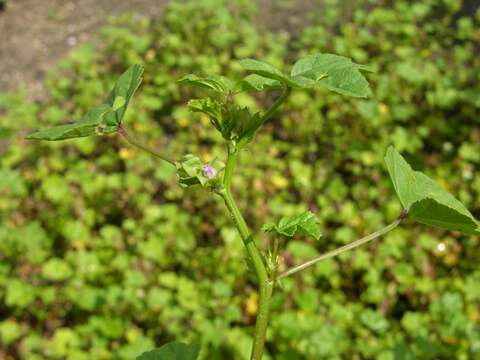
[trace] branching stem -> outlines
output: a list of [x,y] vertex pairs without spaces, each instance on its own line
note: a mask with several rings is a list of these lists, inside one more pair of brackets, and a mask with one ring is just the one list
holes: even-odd
[[253,237],[231,193],[232,176],[237,155],[237,150],[233,146],[229,146],[224,181],[224,188],[217,192],[223,199],[238,230],[245,246],[248,255],[255,272],[258,281],[259,291],[259,306],[255,329],[254,339],[251,354],[251,360],[261,360],[263,354],[270,307],[270,302],[273,291],[274,283],[269,279],[267,269]]
[[301,271],[316,264],[321,261],[334,257],[371,241],[378,238],[387,233],[395,228],[403,222],[407,215],[406,211],[403,211],[401,215],[393,222],[385,227],[375,232],[344,246],[343,246],[314,258],[300,265],[294,267],[286,271],[278,276],[277,279],[278,280]]
[[[251,360],[261,360],[263,355],[268,324],[270,308],[270,303],[274,287],[274,282],[269,277],[267,269],[261,254],[249,229],[232,195],[231,191],[234,167],[238,153],[238,149],[235,143],[232,142],[228,144],[228,153],[223,182],[223,188],[217,192],[223,199],[236,226],[241,236],[251,263],[253,267],[258,281],[259,291],[259,301],[258,312],[256,320],[255,331],[251,354]],[[261,120],[259,127],[269,120],[282,103],[286,100],[292,89],[286,86],[283,92],[272,105],[269,110],[265,112]]]

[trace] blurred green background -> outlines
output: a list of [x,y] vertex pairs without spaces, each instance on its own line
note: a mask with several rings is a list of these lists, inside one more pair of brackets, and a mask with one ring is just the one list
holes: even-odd
[[[254,277],[247,269],[241,242],[220,201],[201,189],[179,189],[172,168],[130,147],[117,136],[50,143],[23,140],[30,130],[79,118],[89,107],[99,104],[117,76],[134,62],[146,65],[145,80],[127,113],[126,126],[144,143],[172,154],[197,153],[205,162],[223,153],[222,140],[204,117],[187,112],[186,101],[202,93],[175,84],[186,73],[243,75],[237,59],[254,56],[286,69],[301,55],[320,51],[337,53],[374,67],[377,72],[368,76],[374,93],[370,100],[357,100],[326,92],[294,92],[287,104],[241,156],[233,187],[250,225],[257,231],[264,223],[308,209],[318,213],[324,236],[318,241],[299,238],[284,243],[284,266],[289,266],[376,230],[394,219],[401,210],[382,161],[387,146],[392,143],[416,167],[436,179],[480,217],[480,11],[458,0],[389,1],[385,0],[321,1],[305,13],[302,22],[287,27],[270,16],[273,27],[266,26],[255,3],[244,0],[170,1],[160,17],[152,19],[136,14],[117,16],[100,30],[93,40],[76,47],[46,78],[47,98],[32,103],[20,92],[0,93],[0,359],[133,359],[137,354],[171,340],[201,343],[203,359],[247,359],[257,306]],[[267,359],[480,359],[480,239],[430,228],[408,222],[379,241],[322,263],[294,278],[287,278],[274,297]],[[276,94],[240,95],[237,102],[256,108],[269,106]],[[294,0],[277,2],[287,11],[297,11]]]

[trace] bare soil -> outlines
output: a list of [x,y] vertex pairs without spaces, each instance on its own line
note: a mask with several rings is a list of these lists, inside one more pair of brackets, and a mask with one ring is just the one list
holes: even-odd
[[[0,14],[0,92],[23,89],[31,100],[42,99],[45,93],[42,83],[45,74],[53,66],[73,47],[90,39],[109,17],[131,11],[154,17],[160,17],[169,0],[7,0],[6,7]],[[318,6],[319,1],[303,0],[258,0],[259,10],[258,22],[276,31],[285,30],[295,35],[305,24],[307,12]]]
[[166,2],[161,0],[8,0],[4,11],[0,12],[0,92],[13,90],[20,87],[25,89],[30,98],[40,98],[43,93],[42,80],[45,73],[73,47],[88,40],[96,31],[110,16],[130,11],[134,11],[152,16],[158,16],[162,11]]

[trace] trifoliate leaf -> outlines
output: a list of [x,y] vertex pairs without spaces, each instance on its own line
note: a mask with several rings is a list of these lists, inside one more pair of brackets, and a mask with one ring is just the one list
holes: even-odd
[[191,344],[187,344],[172,342],[166,344],[159,348],[146,352],[142,354],[135,359],[140,360],[196,360],[198,356],[200,349],[199,345]]
[[278,224],[270,223],[266,224],[261,228],[265,232],[276,232],[281,235],[291,237],[298,234],[310,236],[318,240],[321,236],[321,232],[319,226],[319,221],[316,215],[309,211],[307,211],[299,215],[289,218],[285,217],[280,220]]
[[421,172],[413,170],[401,155],[391,146],[387,152],[385,157],[385,161],[396,192],[404,208],[408,211],[409,217],[421,223],[450,230],[455,230],[470,234],[480,234],[480,225],[477,221],[464,205],[453,196],[441,187],[433,180]]
[[322,86],[341,94],[356,97],[368,97],[370,93],[368,82],[360,71],[371,71],[368,67],[354,63],[351,59],[345,57],[332,54],[323,54],[319,53],[307,56],[297,61],[294,65],[291,72],[291,78],[299,84],[303,83],[304,87]]
[[30,134],[26,139],[47,140],[52,141],[96,135],[101,135],[111,133],[117,131],[130,101],[133,95],[140,84],[142,79],[143,67],[139,65],[133,65],[124,73],[120,76],[105,103],[90,110],[82,119],[75,123],[58,126]]
[[183,84],[195,86],[210,90],[223,94],[225,94],[233,90],[233,85],[231,81],[225,77],[221,76],[215,75],[204,77],[199,77],[194,74],[190,74],[185,76],[178,80],[179,84]]

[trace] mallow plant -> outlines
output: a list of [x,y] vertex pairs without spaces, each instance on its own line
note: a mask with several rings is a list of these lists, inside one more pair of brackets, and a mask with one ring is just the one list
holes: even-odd
[[[479,223],[462,203],[426,175],[413,169],[396,149],[391,147],[386,150],[385,163],[403,210],[391,224],[369,235],[282,272],[279,266],[281,259],[282,247],[287,239],[301,235],[319,239],[322,235],[317,216],[309,211],[271,223],[265,224],[262,229],[269,236],[268,246],[260,246],[258,236],[252,233],[235,200],[232,185],[237,157],[251,143],[262,126],[273,119],[274,115],[293,91],[314,91],[320,88],[327,89],[344,96],[362,98],[369,97],[370,89],[363,72],[372,71],[366,66],[357,64],[348,58],[332,54],[319,53],[304,57],[295,62],[289,75],[264,61],[245,59],[239,62],[248,75],[237,81],[218,75],[200,76],[192,73],[179,79],[180,84],[201,88],[205,91],[205,97],[192,100],[188,104],[191,111],[205,114],[216,130],[220,132],[225,144],[225,156],[206,163],[194,154],[187,154],[181,158],[172,157],[156,149],[148,148],[134,139],[126,129],[123,119],[132,97],[142,81],[143,69],[141,65],[131,66],[118,80],[104,103],[93,108],[76,123],[57,126],[30,134],[27,139],[56,141],[89,136],[101,136],[117,133],[132,145],[145,151],[176,168],[179,185],[183,187],[196,187],[205,189],[222,200],[243,242],[247,255],[247,264],[254,272],[257,280],[259,304],[250,359],[257,360],[263,357],[272,294],[283,278],[307,269],[324,260],[333,257],[376,239],[400,225],[408,218],[423,224],[474,235],[480,235]],[[197,358],[201,350],[198,345],[173,342],[138,356],[138,360],[169,359],[193,360]],[[254,112],[247,108],[237,105],[233,98],[240,92],[274,91],[279,95],[266,111]]]

